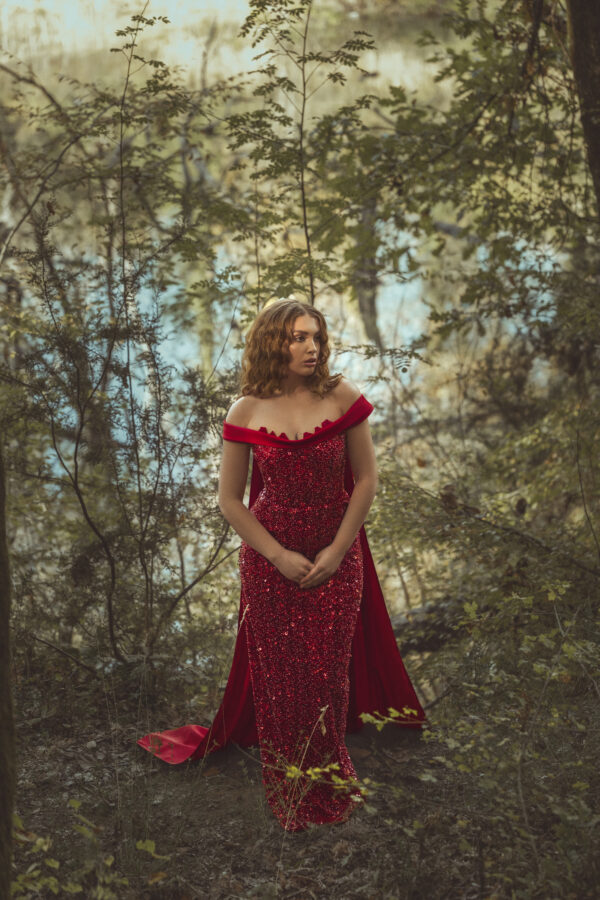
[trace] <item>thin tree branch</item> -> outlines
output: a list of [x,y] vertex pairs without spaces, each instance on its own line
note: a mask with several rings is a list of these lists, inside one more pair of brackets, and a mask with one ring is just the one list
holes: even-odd
[[582,471],[580,461],[580,433],[579,426],[576,427],[576,460],[578,475],[581,496],[587,521],[594,540],[599,558],[600,558],[600,545],[596,531],[590,515],[583,483]]
[[63,649],[44,639],[32,633],[32,637],[37,641],[53,649],[73,662],[80,667],[91,673],[95,678],[100,679],[100,675],[90,666],[84,663]]

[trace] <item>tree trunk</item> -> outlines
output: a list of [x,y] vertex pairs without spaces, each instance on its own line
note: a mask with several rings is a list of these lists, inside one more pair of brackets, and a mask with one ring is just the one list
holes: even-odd
[[375,229],[377,221],[377,204],[375,195],[366,196],[363,206],[360,225],[358,230],[356,244],[360,254],[354,270],[352,280],[358,303],[360,314],[364,327],[367,339],[381,349],[383,345],[377,322],[377,307],[376,303],[378,284]]
[[580,105],[581,118],[589,165],[592,176],[598,211],[600,215],[600,26],[600,0],[567,0],[569,22],[570,52]]
[[9,625],[10,617],[10,597],[11,593],[5,510],[5,475],[2,444],[0,441],[0,796],[3,800],[0,804],[0,897],[9,898],[12,866],[12,820],[15,789],[15,744],[11,678]]

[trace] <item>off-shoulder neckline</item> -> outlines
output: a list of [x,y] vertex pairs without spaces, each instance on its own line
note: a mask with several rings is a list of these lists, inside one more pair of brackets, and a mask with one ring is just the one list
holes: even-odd
[[[363,396],[362,392],[346,411],[341,416],[334,420],[324,419],[321,424],[316,426],[314,430],[309,432],[305,431],[302,438],[295,439],[289,438],[285,432],[281,432],[278,436],[274,431],[266,429],[266,426],[261,426],[257,429],[240,426],[232,426],[242,428],[246,431],[271,435],[277,438],[282,439],[294,444],[299,443],[307,438],[315,435],[324,429],[326,425],[333,425],[343,420],[352,410]],[[226,424],[231,425],[231,423]]]

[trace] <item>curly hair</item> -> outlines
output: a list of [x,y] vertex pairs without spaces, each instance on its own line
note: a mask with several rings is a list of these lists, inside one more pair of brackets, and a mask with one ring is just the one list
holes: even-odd
[[322,397],[335,387],[342,377],[341,373],[331,376],[327,365],[330,351],[326,321],[322,313],[312,306],[293,299],[280,299],[269,304],[261,310],[251,325],[246,340],[241,365],[240,396],[252,395],[264,398],[271,397],[280,386],[291,358],[288,349],[293,337],[293,323],[298,316],[309,315],[318,320],[321,336],[320,350],[315,371],[306,379],[310,390]]

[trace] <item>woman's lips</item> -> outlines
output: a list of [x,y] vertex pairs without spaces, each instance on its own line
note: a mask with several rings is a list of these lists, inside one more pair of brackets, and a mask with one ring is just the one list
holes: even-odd
[[309,360],[304,363],[306,365],[316,365],[316,360]]

